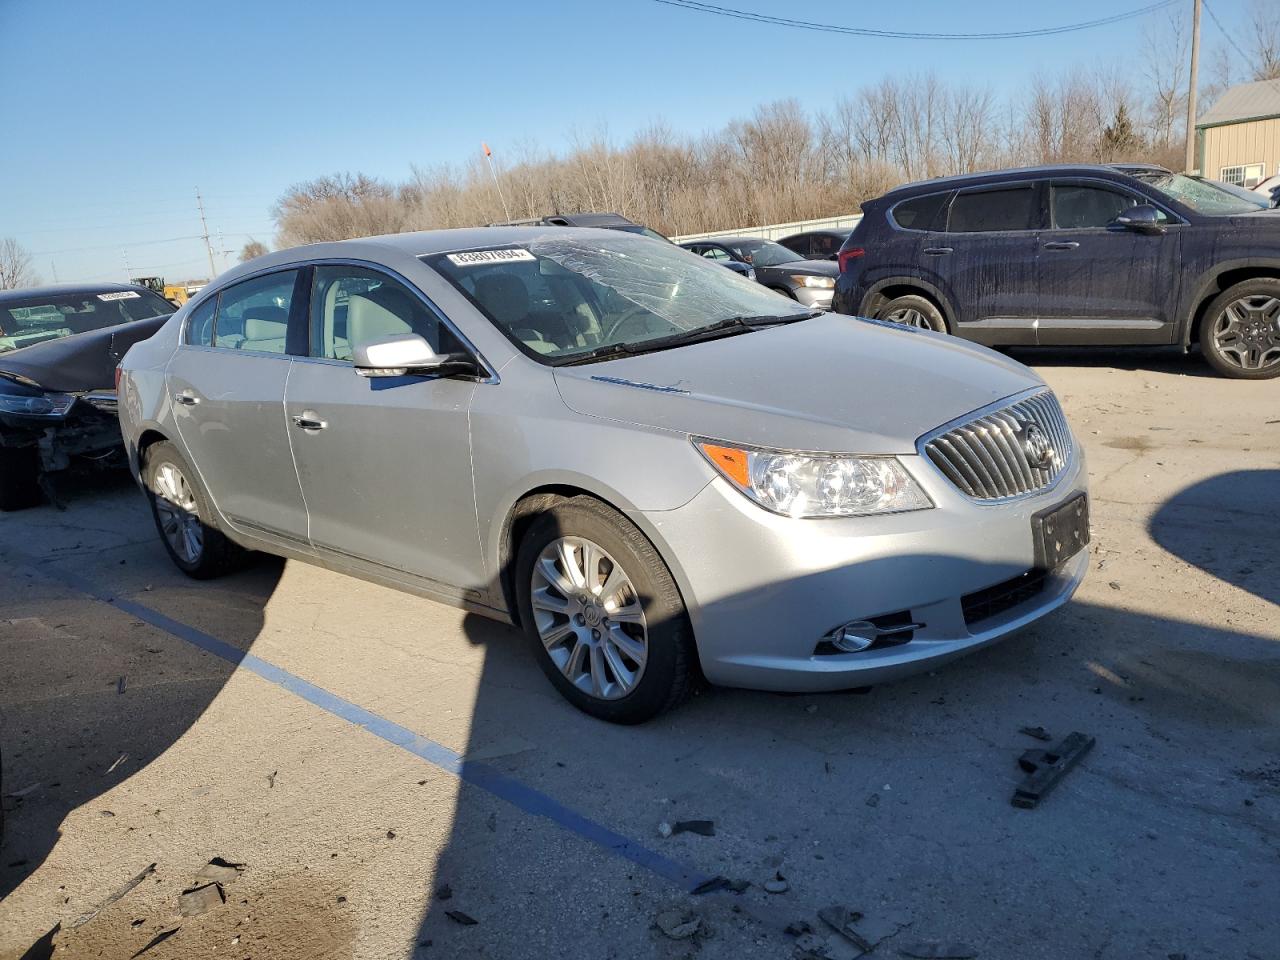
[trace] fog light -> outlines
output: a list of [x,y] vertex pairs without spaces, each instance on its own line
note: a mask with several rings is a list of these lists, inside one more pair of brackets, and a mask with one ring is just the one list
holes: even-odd
[[873,624],[867,621],[853,621],[835,629],[829,636],[830,642],[841,651],[850,653],[863,651],[873,645],[881,631]]

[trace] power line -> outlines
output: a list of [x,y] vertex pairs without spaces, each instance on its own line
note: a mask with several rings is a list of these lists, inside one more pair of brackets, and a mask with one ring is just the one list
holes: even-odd
[[1171,6],[1181,0],[1161,0],[1136,9],[1091,20],[1052,27],[1000,32],[960,33],[938,33],[890,30],[820,23],[762,14],[695,0],[653,0],[653,2],[709,14],[778,26],[844,35],[865,36],[894,39],[937,40],[984,40],[1017,39],[1055,35],[1099,27],[1146,15]]
[[[1208,14],[1222,36],[1227,42],[1246,63],[1251,62],[1254,58],[1239,46],[1232,35],[1218,18],[1207,0],[1202,0],[1202,7]],[[1275,85],[1280,91],[1280,78],[1263,78]]]

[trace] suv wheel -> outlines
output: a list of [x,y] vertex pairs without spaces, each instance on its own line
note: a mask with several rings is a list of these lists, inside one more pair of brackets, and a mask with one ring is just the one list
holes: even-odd
[[939,309],[930,301],[923,296],[912,294],[893,298],[882,305],[876,313],[876,319],[899,323],[905,325],[943,333],[947,332],[946,322]]
[[194,473],[172,444],[166,441],[149,446],[145,454],[143,478],[156,526],[168,554],[179,569],[195,579],[210,579],[231,571],[242,563],[246,551],[226,538],[224,534],[207,524],[204,519],[212,516],[211,506],[193,480]]
[[695,673],[692,633],[683,601],[667,567],[647,538],[618,512],[588,497],[579,497],[556,506],[533,521],[519,548],[516,572],[520,618],[541,667],[563,696],[584,712],[610,722],[632,724],[644,722],[682,702],[692,689]]
[[1218,296],[1209,306],[1201,323],[1200,344],[1205,358],[1217,372],[1227,377],[1245,379],[1266,379],[1280,376],[1280,278],[1258,278],[1236,284]]

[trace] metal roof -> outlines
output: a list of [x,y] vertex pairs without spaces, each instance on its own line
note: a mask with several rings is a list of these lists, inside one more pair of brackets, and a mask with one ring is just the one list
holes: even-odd
[[1280,116],[1280,80],[1268,80],[1237,85],[1226,90],[1210,109],[1203,114],[1197,122],[1197,128],[1260,118]]

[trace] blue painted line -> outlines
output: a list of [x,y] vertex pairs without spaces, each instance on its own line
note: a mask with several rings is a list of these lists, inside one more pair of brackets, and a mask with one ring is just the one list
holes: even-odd
[[39,575],[58,581],[104,604],[108,604],[175,637],[282,688],[321,709],[481,789],[531,815],[546,818],[562,828],[689,891],[713,878],[649,849],[575,811],[547,795],[483,763],[467,761],[462,754],[318,686],[282,668],[138,602],[115,595],[92,580],[73,573],[39,565],[36,559],[6,548],[8,554]]

